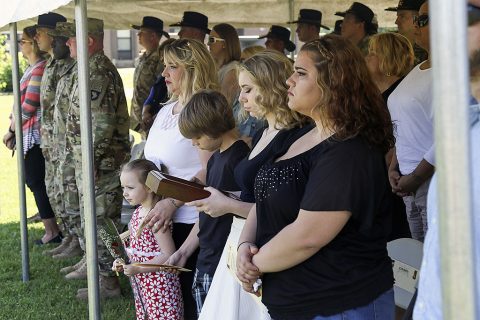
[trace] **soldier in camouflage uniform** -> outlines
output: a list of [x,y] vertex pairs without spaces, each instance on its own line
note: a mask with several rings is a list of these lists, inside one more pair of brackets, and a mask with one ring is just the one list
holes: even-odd
[[[88,41],[89,69],[93,138],[93,151],[95,179],[95,200],[97,220],[97,226],[101,226],[107,218],[111,218],[115,221],[119,221],[122,203],[122,191],[118,175],[121,165],[128,160],[130,150],[128,137],[129,123],[129,118],[122,80],[113,64],[103,53],[103,20],[88,18]],[[67,158],[70,153],[73,159],[77,187],[79,191],[81,220],[84,224],[80,129],[80,111],[77,73],[74,73],[71,80],[71,92],[69,98],[70,103],[66,123],[67,149]],[[98,237],[98,254],[100,274],[100,294],[104,297],[111,297],[120,295],[120,289],[118,279],[112,274],[111,267],[113,260],[102,240]],[[76,44],[74,24],[63,33],[70,38],[67,42],[72,57],[76,59]],[[78,289],[77,298],[87,299],[87,289]],[[73,273],[80,273],[85,272],[85,267],[73,271]]]
[[371,35],[376,34],[378,29],[378,23],[373,11],[367,6],[358,2],[354,2],[348,10],[344,12],[336,12],[335,15],[344,17],[341,27],[341,36],[347,39],[357,46],[361,51],[364,57],[368,55],[369,40]]
[[163,29],[163,20],[153,17],[147,16],[143,18],[141,25],[132,25],[132,28],[139,30],[138,35],[140,45],[144,47],[145,51],[136,61],[134,76],[134,89],[131,103],[130,118],[130,127],[131,129],[142,133],[142,137],[145,138],[145,131],[142,124],[142,107],[150,92],[150,90],[157,78],[163,72],[163,63],[160,59],[157,49],[162,35],[169,38],[169,35]]
[[[54,259],[69,258],[83,254],[77,234],[80,227],[80,211],[79,206],[78,193],[74,177],[74,165],[66,162],[66,131],[65,126],[67,113],[69,105],[69,96],[71,89],[69,86],[72,76],[76,71],[76,61],[70,57],[69,48],[65,45],[68,38],[60,36],[62,30],[70,24],[66,22],[58,22],[56,28],[47,33],[53,37],[52,47],[53,49],[53,55],[57,62],[56,74],[57,82],[52,116],[53,122],[52,141],[54,141],[55,148],[51,148],[50,152],[54,169],[54,186],[53,195],[56,205],[62,213],[62,217],[67,235],[64,242],[58,247],[45,253],[52,255]],[[69,185],[66,185],[66,181],[69,181]]]
[[417,15],[420,7],[425,0],[400,0],[397,7],[391,7],[384,10],[389,11],[393,11],[397,13],[397,17],[395,23],[398,27],[398,32],[407,38],[413,46],[415,57],[415,66],[428,59],[428,54],[425,50],[415,43],[414,39],[415,27],[413,17]]
[[[49,53],[50,57],[47,61],[42,78],[40,89],[40,103],[42,112],[41,123],[41,141],[40,145],[45,161],[45,182],[47,194],[51,206],[57,218],[62,218],[64,213],[62,206],[58,204],[54,196],[54,176],[55,160],[52,156],[52,147],[56,143],[52,140],[53,122],[52,117],[56,86],[58,81],[57,70],[63,63],[53,57],[52,43],[53,38],[47,34],[49,30],[54,29],[57,22],[66,21],[66,18],[61,15],[54,13],[48,13],[39,16],[36,31],[35,40],[41,50]],[[56,218],[50,218],[43,221],[46,231],[50,230],[52,234],[59,234],[59,228],[57,224]],[[62,244],[69,243],[70,239],[63,239]]]

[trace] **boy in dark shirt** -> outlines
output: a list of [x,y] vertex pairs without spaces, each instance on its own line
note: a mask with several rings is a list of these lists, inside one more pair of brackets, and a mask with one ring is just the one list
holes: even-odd
[[[232,108],[228,104],[226,98],[219,92],[211,90],[204,90],[195,94],[181,112],[179,118],[179,129],[183,136],[192,140],[192,144],[200,149],[214,152],[209,160],[207,165],[206,184],[219,190],[234,191],[240,190],[234,178],[234,170],[237,164],[248,155],[249,148],[245,142],[239,139],[239,135],[235,125]],[[196,269],[192,291],[197,304],[197,312],[200,313],[216,269],[229,234],[233,218],[232,213],[214,217],[205,212],[199,212],[199,220],[193,230],[198,230],[197,239],[190,236],[178,251],[184,256],[190,256],[198,245],[200,249],[197,261]]]

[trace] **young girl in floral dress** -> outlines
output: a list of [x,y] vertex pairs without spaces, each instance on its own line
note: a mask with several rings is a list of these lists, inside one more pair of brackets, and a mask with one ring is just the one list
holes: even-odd
[[154,233],[148,228],[139,231],[143,220],[159,199],[159,197],[144,185],[148,174],[152,170],[158,170],[154,163],[143,159],[128,162],[122,170],[120,178],[123,189],[123,195],[128,202],[133,205],[140,205],[133,214],[129,227],[130,232],[127,250],[131,265],[119,260],[114,261],[113,269],[117,271],[123,271],[127,276],[132,277],[131,281],[134,292],[137,319],[183,320],[183,303],[179,278],[177,274],[165,271],[160,271],[155,267],[144,267],[137,264],[162,264],[176,251],[171,232],[160,232]]

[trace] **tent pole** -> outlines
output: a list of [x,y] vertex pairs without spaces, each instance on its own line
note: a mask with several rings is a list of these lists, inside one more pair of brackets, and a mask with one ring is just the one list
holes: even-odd
[[90,104],[91,100],[89,81],[88,52],[87,10],[86,0],[75,0],[75,17],[77,46],[78,78],[80,110],[81,140],[83,184],[83,199],[85,226],[86,254],[87,260],[87,274],[89,310],[89,319],[100,320],[99,285],[99,272],[98,267],[97,244],[96,214],[93,163],[93,158],[91,108]]
[[[475,284],[472,233],[473,218],[471,204],[470,160],[469,153],[468,119],[469,89],[466,32],[466,6],[450,0],[439,0],[439,4],[430,6],[431,24],[430,28],[433,78],[433,96],[437,168],[438,182],[438,195],[440,248],[443,319],[478,319],[475,315]],[[450,21],[449,25],[444,23]]]
[[20,91],[20,78],[19,69],[17,24],[15,22],[10,24],[10,51],[12,58],[12,80],[14,100],[14,111],[16,139],[17,162],[18,172],[18,187],[19,195],[20,217],[21,244],[22,264],[22,278],[23,282],[28,282],[30,278],[29,275],[29,251],[28,242],[27,217],[26,201],[25,182],[25,170],[23,146],[22,117]]
[[[295,16],[295,11],[294,13],[295,7],[294,0],[289,0],[289,21],[293,21]],[[291,30],[290,37],[291,41],[297,45],[297,43],[295,35],[296,34],[294,29],[291,26],[294,26],[294,24],[289,26]],[[294,59],[296,50],[298,53],[298,48],[295,48],[297,49],[290,53],[290,57],[293,61]]]

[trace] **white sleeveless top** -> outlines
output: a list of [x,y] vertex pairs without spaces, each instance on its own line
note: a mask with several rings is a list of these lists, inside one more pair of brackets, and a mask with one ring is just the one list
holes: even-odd
[[[177,102],[167,104],[161,108],[149,132],[144,151],[145,158],[156,164],[159,169],[162,163],[168,169],[168,174],[188,180],[195,176],[202,168],[197,148],[193,146],[191,140],[182,136],[179,130],[178,123],[179,114],[173,114],[173,108]],[[173,222],[177,223],[194,224],[198,219],[198,213],[194,207],[183,206],[177,209],[173,217]]]

